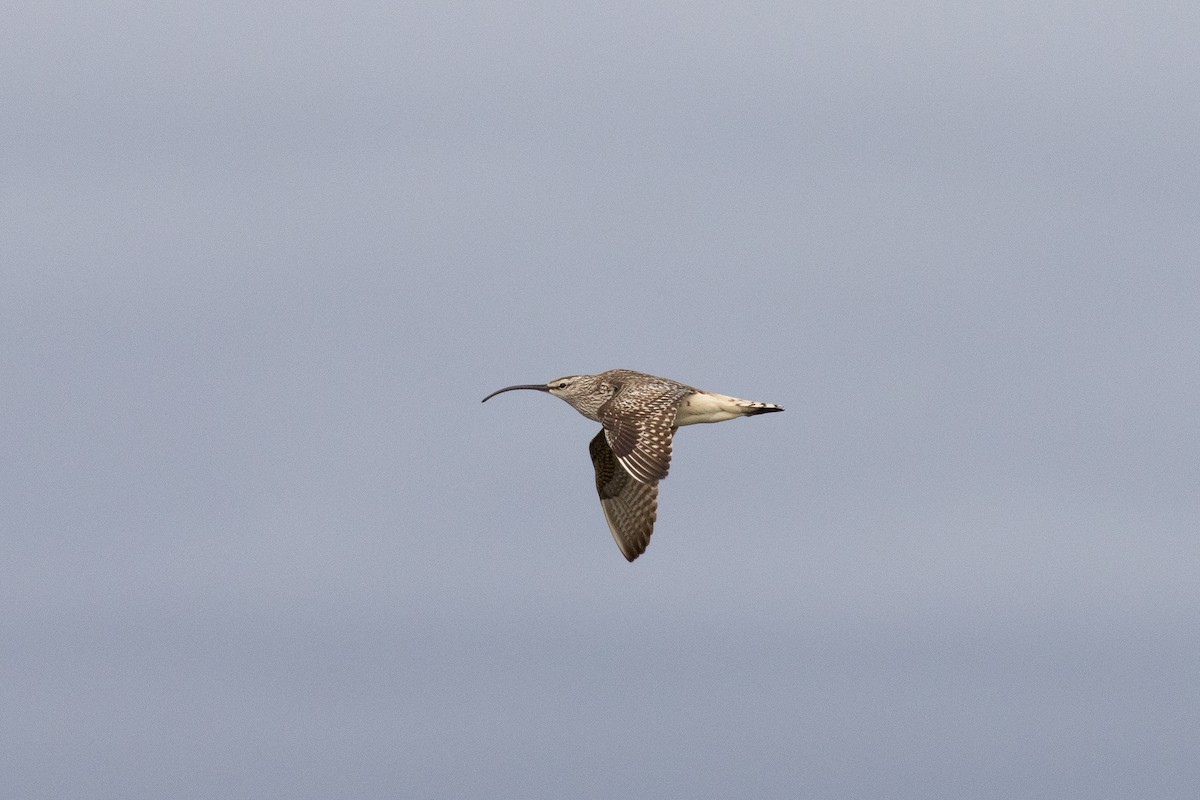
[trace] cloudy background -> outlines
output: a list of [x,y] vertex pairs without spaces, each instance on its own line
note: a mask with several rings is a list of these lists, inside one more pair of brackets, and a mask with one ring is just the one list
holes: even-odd
[[[0,796],[16,798],[757,797],[1183,798],[1200,792],[1200,366],[1200,11],[1181,2],[537,4],[16,3],[0,31]],[[496,387],[621,366],[787,407],[785,414],[683,430],[649,552],[630,566],[614,547],[595,498],[586,446],[596,427],[555,399],[524,392],[478,403]]]

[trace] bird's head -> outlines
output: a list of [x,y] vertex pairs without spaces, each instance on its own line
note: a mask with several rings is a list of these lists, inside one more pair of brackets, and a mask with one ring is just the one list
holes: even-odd
[[543,391],[560,398],[567,402],[588,418],[595,419],[600,406],[615,394],[615,385],[594,375],[572,375],[554,379],[544,384],[515,385],[497,390],[484,398],[484,402],[498,394],[518,389]]

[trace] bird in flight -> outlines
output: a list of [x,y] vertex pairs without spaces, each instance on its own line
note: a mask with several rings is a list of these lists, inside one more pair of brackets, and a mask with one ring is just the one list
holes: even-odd
[[714,422],[784,410],[780,406],[707,392],[672,380],[630,370],[616,369],[593,375],[575,375],[558,378],[547,383],[509,386],[489,394],[483,402],[501,393],[518,389],[543,391],[563,399],[585,417],[601,424],[602,428],[590,442],[589,449],[595,470],[596,486],[607,523],[622,554],[630,563],[645,551],[657,516],[658,482],[668,475],[673,435],[679,426]]

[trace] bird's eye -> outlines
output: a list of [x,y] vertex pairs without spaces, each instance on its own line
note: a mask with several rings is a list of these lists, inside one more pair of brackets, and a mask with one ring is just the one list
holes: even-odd
[[561,381],[558,385],[557,389],[558,388],[562,389],[567,387],[568,383],[565,381]]

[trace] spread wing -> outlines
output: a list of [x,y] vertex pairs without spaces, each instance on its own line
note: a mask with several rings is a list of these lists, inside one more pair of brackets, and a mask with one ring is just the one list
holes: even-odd
[[601,430],[590,442],[589,450],[595,468],[597,489],[605,516],[615,541],[626,559],[631,562],[644,552],[648,545],[656,518],[658,491],[656,483],[646,483],[637,481],[622,467],[608,443],[605,430]]
[[670,464],[676,411],[681,399],[696,390],[676,384],[668,386],[660,385],[651,387],[624,385],[597,411],[608,443],[618,461],[634,479],[647,484],[655,483],[667,476]]

